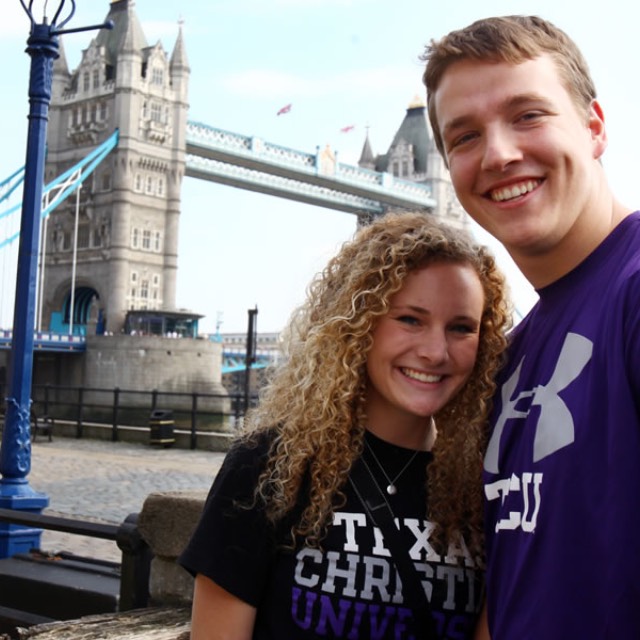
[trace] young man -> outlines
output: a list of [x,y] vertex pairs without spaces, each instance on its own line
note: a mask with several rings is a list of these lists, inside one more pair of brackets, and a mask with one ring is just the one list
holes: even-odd
[[485,474],[488,619],[492,640],[527,640],[640,638],[640,296],[640,216],[616,200],[609,187],[600,160],[607,143],[603,115],[587,65],[574,42],[562,31],[538,17],[513,16],[482,20],[430,43],[425,52],[428,108],[435,139],[447,163],[460,202],[475,221],[502,242],[541,297],[537,305],[511,335],[508,365],[501,372],[495,397],[491,433],[484,464]]

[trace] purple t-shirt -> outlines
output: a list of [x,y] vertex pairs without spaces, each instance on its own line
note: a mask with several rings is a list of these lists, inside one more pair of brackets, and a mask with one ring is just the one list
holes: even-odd
[[563,278],[540,291],[540,301],[513,333],[508,366],[501,372],[492,419],[493,429],[484,463],[488,561],[487,584],[489,622],[493,640],[593,640],[640,638],[640,212],[628,216],[585,261]]

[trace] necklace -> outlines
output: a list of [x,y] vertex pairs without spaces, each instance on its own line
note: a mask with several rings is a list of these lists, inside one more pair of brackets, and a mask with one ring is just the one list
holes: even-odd
[[386,490],[388,495],[397,495],[397,486],[395,484],[411,464],[418,454],[420,450],[415,450],[411,456],[393,480],[391,479],[378,459],[375,453],[365,438],[365,445],[368,451],[371,455],[379,468],[382,472],[388,483]]

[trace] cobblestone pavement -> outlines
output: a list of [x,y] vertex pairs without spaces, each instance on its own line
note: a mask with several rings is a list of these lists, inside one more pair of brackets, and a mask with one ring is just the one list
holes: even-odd
[[[139,513],[147,496],[154,492],[197,489],[208,490],[224,458],[224,453],[153,447],[136,444],[55,437],[53,442],[39,441],[32,444],[31,469],[28,479],[32,488],[49,496],[49,506],[44,513],[48,514],[116,524],[120,525],[130,513]],[[41,542],[41,550],[54,553],[66,551],[79,555],[120,562],[120,551],[115,542],[45,530]]]

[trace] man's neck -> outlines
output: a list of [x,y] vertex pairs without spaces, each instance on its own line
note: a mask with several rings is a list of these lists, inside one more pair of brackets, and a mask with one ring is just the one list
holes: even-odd
[[512,258],[525,277],[537,291],[558,280],[570,272],[586,259],[633,210],[612,199],[608,214],[600,218],[595,225],[591,225],[586,229],[577,229],[568,234],[566,238],[549,252],[533,253],[525,253],[509,252]]

